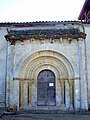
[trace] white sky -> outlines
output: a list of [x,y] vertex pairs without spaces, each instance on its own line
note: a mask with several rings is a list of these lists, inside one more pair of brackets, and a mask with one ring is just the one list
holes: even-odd
[[73,20],[77,20],[83,5],[85,1],[86,0],[0,0],[0,22],[24,22],[41,21],[62,21]]

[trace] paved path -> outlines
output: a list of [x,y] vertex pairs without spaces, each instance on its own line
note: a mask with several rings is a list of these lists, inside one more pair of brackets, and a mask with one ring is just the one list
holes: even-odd
[[84,114],[74,114],[76,115],[72,114],[19,114],[15,115],[5,115],[0,118],[0,120],[90,120],[90,115],[88,114],[82,115]]

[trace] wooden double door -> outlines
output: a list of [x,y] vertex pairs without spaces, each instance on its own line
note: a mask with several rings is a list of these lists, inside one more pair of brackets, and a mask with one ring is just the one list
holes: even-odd
[[37,105],[42,106],[52,106],[56,105],[56,94],[55,79],[55,74],[50,70],[44,70],[40,72],[37,79],[38,79],[37,82]]

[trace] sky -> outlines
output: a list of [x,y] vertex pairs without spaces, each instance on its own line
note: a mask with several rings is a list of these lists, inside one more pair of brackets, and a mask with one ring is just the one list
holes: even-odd
[[78,20],[78,15],[79,17],[80,12],[85,1],[86,0],[0,0],[0,22],[25,22],[42,21],[63,21]]

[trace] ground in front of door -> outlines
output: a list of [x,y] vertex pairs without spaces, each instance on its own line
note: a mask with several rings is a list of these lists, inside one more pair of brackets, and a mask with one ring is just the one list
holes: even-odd
[[0,118],[0,120],[90,120],[90,113],[88,114],[24,114],[10,115],[5,115]]

